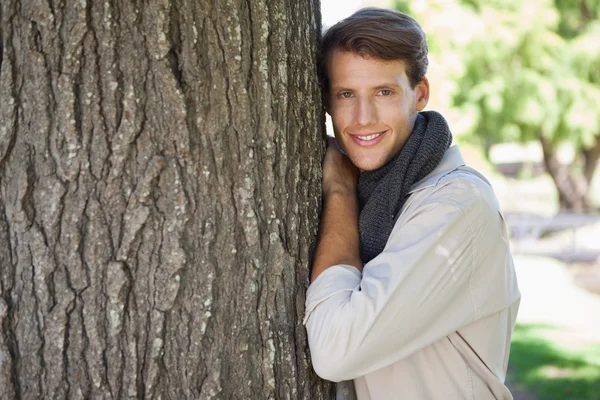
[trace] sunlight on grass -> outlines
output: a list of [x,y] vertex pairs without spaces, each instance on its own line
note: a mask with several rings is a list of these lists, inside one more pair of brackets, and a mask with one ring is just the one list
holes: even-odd
[[510,367],[511,380],[516,381],[541,399],[556,400],[575,399],[600,400],[600,344],[590,345],[576,350],[566,349],[558,346],[545,337],[548,332],[559,328],[548,325],[538,324],[517,324],[511,344]]

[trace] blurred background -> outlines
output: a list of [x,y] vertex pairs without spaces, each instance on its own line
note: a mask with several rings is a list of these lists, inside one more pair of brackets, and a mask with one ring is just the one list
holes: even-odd
[[492,182],[509,226],[520,288],[523,296],[513,339],[507,381],[516,400],[600,399],[600,214],[600,175],[597,171],[600,155],[600,0],[389,0],[321,0],[324,29],[364,6],[392,7],[415,17],[427,34],[430,54],[429,78],[432,95],[427,108],[441,112],[447,119],[467,163],[486,175]]

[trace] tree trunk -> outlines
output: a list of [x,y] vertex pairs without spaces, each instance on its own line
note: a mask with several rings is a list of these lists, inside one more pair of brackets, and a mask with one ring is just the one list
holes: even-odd
[[584,157],[584,176],[588,185],[591,185],[600,157],[600,133],[596,138],[596,142],[593,147],[589,148],[583,149],[582,153]]
[[308,250],[316,232],[320,195],[320,175],[324,122],[314,64],[315,45],[320,25],[318,1],[264,0],[38,1],[2,0],[0,7],[0,387],[1,399],[81,398],[248,399],[316,399],[331,396],[331,386],[312,374],[302,317],[308,276]]
[[583,176],[574,176],[567,165],[562,165],[556,156],[554,147],[541,135],[539,136],[542,147],[545,167],[552,178],[557,189],[559,200],[560,211],[591,212],[596,210],[591,200],[590,193],[590,186]]

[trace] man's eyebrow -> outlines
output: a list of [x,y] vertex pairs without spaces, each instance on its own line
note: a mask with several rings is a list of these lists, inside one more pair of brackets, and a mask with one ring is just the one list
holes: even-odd
[[[396,82],[388,82],[377,85],[371,89],[377,90],[389,88],[400,88],[401,86]],[[333,92],[348,91],[352,91],[356,90],[348,87],[340,86],[331,87]]]
[[392,87],[393,88],[398,88],[401,86],[396,82],[388,82],[390,83],[385,83],[378,85],[372,89],[384,89]]
[[345,87],[337,86],[332,88],[332,91],[338,92],[339,91],[351,91],[355,90],[347,87]]

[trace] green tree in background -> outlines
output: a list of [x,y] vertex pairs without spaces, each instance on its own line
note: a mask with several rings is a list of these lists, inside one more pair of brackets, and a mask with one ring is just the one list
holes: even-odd
[[[452,105],[463,113],[474,115],[473,132],[485,148],[499,142],[539,140],[542,146],[545,165],[557,188],[561,210],[591,211],[595,209],[590,198],[589,189],[600,154],[600,0],[532,0],[525,2],[517,0],[458,0],[450,5],[446,2],[431,2],[426,9],[410,10],[405,1],[397,1],[398,9],[418,14],[427,20],[432,14],[451,11],[461,17],[455,22],[456,30],[469,37],[465,43],[448,46],[432,45],[432,52],[458,52],[463,63],[463,69],[453,77],[456,81]],[[558,145],[567,142],[574,146],[577,156],[572,165],[562,165],[557,156]],[[428,32],[433,42],[456,36],[456,32],[445,32],[441,30]]]

